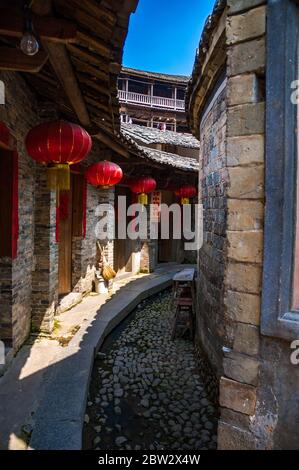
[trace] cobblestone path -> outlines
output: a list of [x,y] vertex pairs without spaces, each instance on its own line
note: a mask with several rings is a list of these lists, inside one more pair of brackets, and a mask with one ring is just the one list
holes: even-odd
[[124,449],[145,450],[160,450],[164,449],[191,450],[216,449],[217,410],[209,400],[200,377],[191,341],[182,339],[171,340],[170,333],[173,314],[170,307],[171,295],[167,292],[142,303],[124,324],[113,333],[101,350],[95,362],[85,419],[84,434],[84,448],[102,450]]

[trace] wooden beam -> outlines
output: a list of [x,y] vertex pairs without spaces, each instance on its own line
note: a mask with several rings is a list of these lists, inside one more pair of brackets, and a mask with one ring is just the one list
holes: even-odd
[[[77,26],[69,21],[48,16],[44,17],[33,15],[33,21],[34,29],[39,37],[48,41],[67,43],[76,41]],[[24,33],[24,18],[20,10],[12,8],[0,8],[0,35],[2,35],[21,38]]]
[[108,81],[109,77],[108,73],[98,69],[97,67],[94,67],[85,62],[80,60],[77,58],[73,57],[72,60],[76,68],[79,72],[85,73],[91,76],[91,77],[95,77],[99,79],[104,82],[106,82],[108,87]]
[[67,44],[67,48],[71,54],[75,56],[79,59],[89,63],[91,65],[96,67],[100,70],[104,71],[106,74],[109,69],[109,60],[103,58],[98,56],[98,55],[91,52],[88,49],[84,48],[84,49],[79,46],[75,45]]
[[48,58],[47,53],[43,51],[39,51],[35,56],[28,56],[24,54],[21,50],[15,48],[3,46],[4,47],[0,47],[0,70],[11,71],[25,72],[32,73],[38,73],[42,68],[46,62]]
[[31,4],[31,8],[34,13],[38,15],[43,16],[50,15],[52,10],[52,0],[32,0]]
[[93,50],[103,57],[110,59],[111,55],[111,50],[107,44],[106,44],[102,41],[81,31],[77,31],[77,43]]
[[82,125],[88,127],[91,123],[87,108],[83,97],[71,62],[67,51],[64,45],[60,44],[55,44],[43,41],[43,45],[48,54],[52,66],[60,82],[63,87],[68,98],[79,120]]

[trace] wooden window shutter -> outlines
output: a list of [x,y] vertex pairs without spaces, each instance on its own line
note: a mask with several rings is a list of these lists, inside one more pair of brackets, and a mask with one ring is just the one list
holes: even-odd
[[18,219],[18,156],[17,152],[0,149],[0,257],[9,257],[13,259],[17,257],[17,248],[19,228]]
[[72,190],[73,194],[72,215],[73,220],[72,221],[73,233],[72,233],[74,237],[81,237],[85,238],[86,232],[86,181],[84,175],[80,174],[72,174]]

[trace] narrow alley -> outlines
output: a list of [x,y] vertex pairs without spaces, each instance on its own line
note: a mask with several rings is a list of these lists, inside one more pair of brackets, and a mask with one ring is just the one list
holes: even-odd
[[97,449],[157,450],[170,449],[199,450],[216,448],[217,410],[209,398],[208,389],[204,388],[195,356],[192,343],[188,338],[171,340],[171,326],[173,318],[173,310],[171,304],[171,293],[166,291],[149,300],[142,302],[126,321],[122,324],[108,337],[96,359],[91,382],[90,394],[85,418],[84,441],[84,449]]

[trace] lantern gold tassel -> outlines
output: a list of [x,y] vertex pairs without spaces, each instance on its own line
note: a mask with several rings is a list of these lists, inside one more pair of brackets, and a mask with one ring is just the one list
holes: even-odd
[[190,204],[190,202],[189,198],[181,198],[181,203],[182,205],[186,205]]
[[56,166],[52,165],[54,166],[48,166],[47,169],[47,188],[50,190],[56,190],[58,189],[57,178],[57,170]]
[[54,165],[48,166],[47,171],[47,183],[48,189],[52,190],[69,191],[70,189],[70,168],[68,164],[58,164]]
[[58,164],[57,166],[56,164],[57,172],[57,185],[59,190],[62,191],[69,191],[70,189],[70,168],[68,164]]
[[138,195],[138,203],[140,204],[147,205],[148,203],[148,198],[147,194],[143,193],[142,193]]

